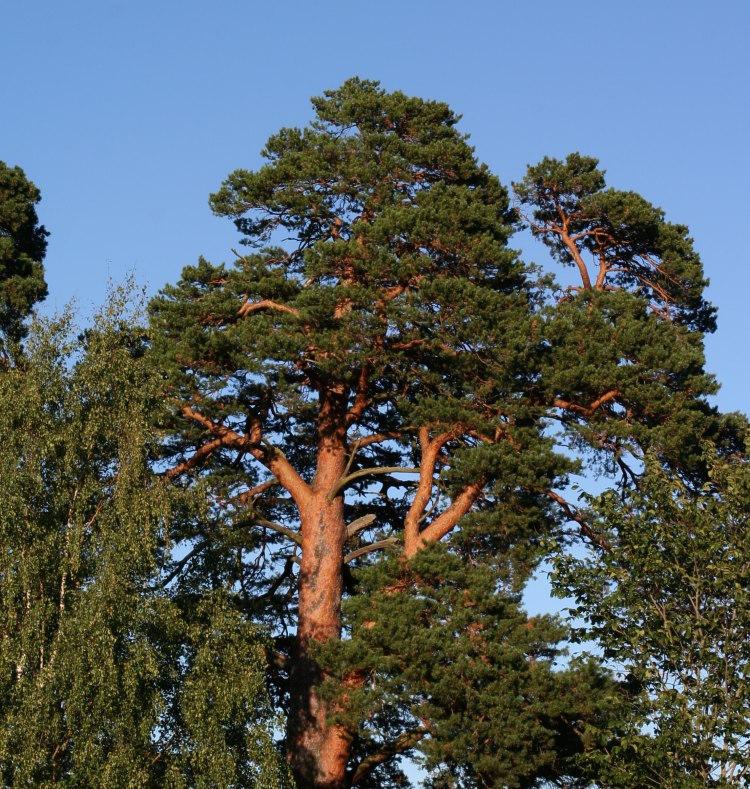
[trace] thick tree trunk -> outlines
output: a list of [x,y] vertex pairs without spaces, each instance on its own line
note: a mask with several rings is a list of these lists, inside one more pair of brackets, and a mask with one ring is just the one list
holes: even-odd
[[346,537],[343,498],[340,494],[329,501],[328,495],[344,473],[346,462],[343,434],[322,441],[312,498],[301,513],[302,552],[299,579],[299,604],[296,652],[293,657],[287,739],[288,755],[298,789],[344,789],[346,785],[346,768],[350,753],[351,737],[343,727],[331,725],[328,720],[332,711],[329,704],[320,697],[319,686],[324,676],[316,664],[311,653],[316,645],[341,637],[341,601],[343,590],[343,550]]

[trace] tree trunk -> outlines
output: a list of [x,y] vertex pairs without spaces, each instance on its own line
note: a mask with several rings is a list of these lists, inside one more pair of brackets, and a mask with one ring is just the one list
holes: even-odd
[[329,724],[331,706],[320,697],[319,686],[324,677],[312,654],[316,645],[341,637],[341,601],[343,590],[343,550],[346,537],[343,496],[339,495],[329,501],[328,495],[345,471],[346,459],[343,437],[340,433],[335,440],[323,440],[320,450],[316,475],[313,485],[313,495],[301,514],[302,552],[299,579],[299,602],[297,639],[291,674],[291,694],[287,738],[288,757],[298,789],[345,789],[347,763],[350,755],[351,735],[342,727]]

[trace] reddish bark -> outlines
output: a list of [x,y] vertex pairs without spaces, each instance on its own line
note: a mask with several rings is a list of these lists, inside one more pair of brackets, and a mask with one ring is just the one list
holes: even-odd
[[[187,406],[182,408],[183,415],[203,426],[214,437],[191,458],[174,469],[169,476],[182,473],[203,460],[219,446],[242,447],[273,473],[274,479],[249,491],[250,497],[278,483],[291,495],[299,510],[301,555],[298,582],[298,626],[295,646],[290,659],[290,702],[287,733],[287,755],[298,789],[345,789],[361,780],[365,774],[400,750],[388,747],[359,765],[352,780],[346,773],[351,753],[352,733],[344,727],[330,722],[336,710],[319,692],[326,673],[315,663],[316,646],[341,637],[341,609],[347,528],[344,517],[344,482],[358,475],[347,475],[347,465],[351,448],[347,442],[347,427],[363,408],[363,395],[356,391],[354,405],[348,409],[349,392],[342,386],[319,382],[319,436],[316,473],[309,485],[282,454],[264,441],[261,419],[249,420],[249,435],[243,436]],[[432,494],[438,457],[444,446],[463,432],[459,426],[433,436],[427,425],[418,432],[422,451],[418,487],[405,521],[404,556],[411,559],[424,545],[441,539],[452,530],[481,496],[484,480],[466,486],[446,509],[424,526],[422,522]],[[391,435],[377,435],[358,440],[360,446],[389,439]]]
[[343,550],[346,534],[343,518],[343,499],[339,497],[329,504],[324,495],[315,496],[302,520],[303,543],[299,579],[299,612],[297,641],[291,676],[291,699],[288,729],[288,754],[297,786],[318,789],[343,789],[352,738],[342,727],[332,725],[327,721],[332,711],[320,695],[319,686],[324,677],[312,654],[316,645],[341,636],[341,598],[343,590]]
[[343,727],[330,724],[329,718],[335,710],[321,697],[319,687],[325,676],[314,660],[314,646],[341,637],[341,600],[343,592],[343,552],[347,536],[342,493],[330,497],[346,470],[345,413],[345,398],[335,397],[326,400],[321,396],[319,452],[316,473],[312,486],[312,495],[300,510],[301,521],[302,553],[298,583],[299,601],[297,640],[291,675],[291,693],[287,745],[289,759],[298,789],[343,789],[346,785],[346,767],[350,756],[351,734]]

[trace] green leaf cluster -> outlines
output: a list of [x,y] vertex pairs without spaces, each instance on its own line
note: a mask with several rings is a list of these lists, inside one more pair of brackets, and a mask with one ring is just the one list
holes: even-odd
[[120,290],[85,333],[78,335],[70,310],[54,320],[33,322],[24,352],[14,353],[15,364],[0,374],[0,477],[4,483],[0,518],[0,784],[8,786],[133,787],[282,787],[287,779],[273,745],[274,717],[264,688],[262,636],[231,606],[231,596],[216,594],[201,601],[180,601],[159,581],[172,549],[169,532],[174,518],[196,507],[151,470],[152,453],[159,440],[150,421],[159,409],[159,383],[145,357],[145,334],[126,305],[133,299],[132,291]]
[[572,153],[564,161],[547,158],[528,169],[526,177],[513,187],[520,212],[534,234],[550,249],[553,259],[577,270],[579,280],[556,292],[544,311],[540,331],[545,354],[538,380],[544,401],[555,409],[549,414],[560,427],[560,439],[582,457],[589,457],[598,471],[621,472],[625,485],[631,483],[646,450],[656,453],[669,468],[678,469],[697,485],[706,477],[701,447],[708,439],[725,453],[742,449],[743,419],[719,413],[706,399],[717,392],[717,383],[704,369],[703,334],[715,330],[715,309],[703,297],[708,281],[685,226],[667,222],[663,211],[635,193],[606,188],[605,176],[596,159]]
[[631,492],[622,500],[607,493],[590,502],[608,549],[582,557],[558,556],[556,581],[559,592],[575,597],[574,615],[582,620],[581,637],[597,641],[609,665],[626,674],[640,692],[627,707],[628,732],[602,762],[604,773],[615,786],[704,787],[746,786],[749,771],[750,687],[747,668],[750,658],[747,634],[750,627],[750,550],[748,524],[750,509],[750,478],[746,460],[721,458],[709,447],[706,454],[711,478],[698,495],[651,459],[638,489]]

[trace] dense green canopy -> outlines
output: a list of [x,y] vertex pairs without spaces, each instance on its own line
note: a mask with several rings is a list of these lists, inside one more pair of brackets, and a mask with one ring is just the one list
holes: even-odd
[[1,786],[138,787],[281,787],[284,777],[271,740],[274,717],[268,706],[263,675],[264,650],[257,630],[244,620],[219,591],[187,606],[160,583],[161,569],[170,550],[169,525],[176,516],[185,517],[198,505],[176,494],[149,468],[149,449],[156,439],[150,421],[158,407],[156,383],[143,354],[143,332],[120,312],[127,296],[122,292],[86,333],[78,337],[69,312],[57,320],[33,323],[23,357],[0,375],[0,470],[3,486],[0,531],[0,776]]
[[39,191],[26,177],[22,169],[18,167],[10,167],[0,161],[0,342],[0,351],[7,353],[5,346],[6,340],[15,341],[24,335],[23,320],[28,316],[32,307],[47,296],[47,288],[44,277],[43,262],[46,251],[48,234],[44,227],[39,225],[35,207],[41,198]]
[[576,598],[575,612],[582,624],[580,636],[596,641],[609,665],[627,674],[641,692],[624,701],[622,712],[626,727],[617,746],[608,751],[587,754],[604,783],[626,789],[653,785],[673,789],[746,786],[750,772],[750,682],[748,678],[750,611],[750,470],[742,457],[720,458],[707,449],[710,480],[698,497],[651,459],[638,489],[624,499],[605,494],[590,501],[608,545],[607,551],[557,558],[557,589]]

